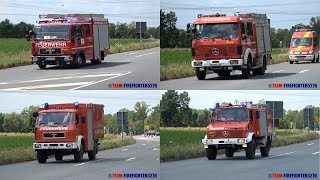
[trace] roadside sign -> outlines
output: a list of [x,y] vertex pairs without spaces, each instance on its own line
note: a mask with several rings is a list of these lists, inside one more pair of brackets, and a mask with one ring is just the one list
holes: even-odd
[[128,124],[131,126],[133,123],[132,119],[131,118],[128,120]]
[[314,117],[314,121],[318,121],[319,119],[319,118],[316,114]]

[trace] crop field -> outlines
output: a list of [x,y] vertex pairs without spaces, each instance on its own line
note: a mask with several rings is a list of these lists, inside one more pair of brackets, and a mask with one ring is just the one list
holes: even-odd
[[[32,133],[0,133],[0,165],[2,164],[6,164],[25,161],[34,160],[36,159],[36,154],[32,147],[32,145],[34,142],[34,134]],[[99,150],[104,150],[111,149],[127,145],[136,143],[135,139],[131,137],[126,137],[122,140],[121,136],[117,135],[105,134],[105,138],[100,142],[100,145]]]
[[[6,39],[0,38],[0,69],[24,65],[31,64],[30,59],[31,55],[30,48],[30,41],[26,41],[25,39]],[[141,44],[139,39],[110,39],[110,53],[119,53],[124,52],[144,49],[156,47],[160,46],[160,41],[156,39],[143,39]]]
[[[161,49],[160,54],[160,63],[161,67],[160,72],[161,72],[160,76],[161,80],[175,79],[178,78],[186,77],[195,76],[195,73],[191,66],[192,57],[190,48],[175,48],[173,49]],[[272,51],[272,55],[271,64],[275,64],[279,63],[286,62],[290,59],[289,58],[288,54],[289,50],[288,48],[274,48]]]
[[[198,157],[205,156],[205,150],[201,141],[205,135],[205,128],[160,128],[161,135],[160,144],[161,151],[160,152],[160,161],[168,161]],[[281,146],[308,141],[308,137],[307,132],[300,130],[276,130],[276,135],[273,142],[272,146],[274,147]],[[310,139],[319,139],[319,134],[315,132],[310,132]],[[218,152],[223,154],[223,151]]]

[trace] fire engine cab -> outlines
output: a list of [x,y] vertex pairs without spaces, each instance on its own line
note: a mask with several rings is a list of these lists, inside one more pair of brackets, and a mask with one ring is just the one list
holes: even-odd
[[263,75],[271,58],[270,22],[267,18],[266,14],[257,14],[253,13],[249,14],[241,14],[237,13],[233,16],[226,16],[225,14],[218,14],[206,15],[199,14],[195,22],[187,25],[187,31],[192,33],[192,46],[191,50],[193,58],[192,65],[196,72],[197,78],[200,80],[204,80],[208,71],[210,70],[222,77],[227,77],[230,75],[231,71],[238,70],[242,71],[242,78],[246,79],[250,77],[251,72],[255,75]]
[[221,149],[225,149],[225,153],[226,157],[233,157],[235,151],[241,149],[245,149],[245,154],[248,159],[254,159],[255,157],[256,148],[260,147],[261,156],[265,157],[269,155],[269,153],[273,137],[273,131],[272,110],[265,105],[246,103],[244,102],[239,105],[235,105],[229,104],[220,106],[218,102],[213,110],[213,113],[209,124],[206,129],[206,133],[205,138],[201,140],[206,150],[207,158],[210,160],[216,159],[217,150]]
[[40,69],[45,69],[47,65],[59,65],[63,66],[68,64],[74,67],[80,67],[85,64],[87,60],[90,60],[92,64],[100,64],[101,62],[109,52],[110,46],[109,38],[108,21],[103,14],[43,14],[39,15],[40,20],[35,24],[33,30],[30,30],[26,36],[27,40],[31,40],[31,51],[32,55],[31,59],[32,63],[37,63]]

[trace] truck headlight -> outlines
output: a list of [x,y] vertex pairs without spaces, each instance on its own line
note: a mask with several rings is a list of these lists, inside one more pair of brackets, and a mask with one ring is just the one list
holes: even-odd
[[230,64],[232,65],[233,64],[238,64],[238,61],[236,60],[230,60]]
[[40,144],[35,144],[35,148],[41,148],[43,146]]
[[36,57],[32,57],[33,62],[34,61],[37,61],[39,59]]
[[313,52],[313,50],[311,50],[307,53],[312,54]]
[[289,54],[293,54],[293,51],[290,51]]
[[66,144],[67,149],[68,148],[73,147],[73,144],[71,143],[67,143],[69,144]]
[[194,66],[202,66],[202,61],[195,61],[194,64]]
[[64,58],[65,61],[69,61],[70,60],[69,56],[68,56]]
[[240,144],[243,144],[245,141],[245,139],[239,139],[236,141]]

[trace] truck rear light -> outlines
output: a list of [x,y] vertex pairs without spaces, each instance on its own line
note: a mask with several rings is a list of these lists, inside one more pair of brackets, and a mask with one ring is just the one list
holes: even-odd
[[242,51],[242,46],[240,45],[241,46],[237,46],[237,52],[240,56],[241,55],[243,50]]

